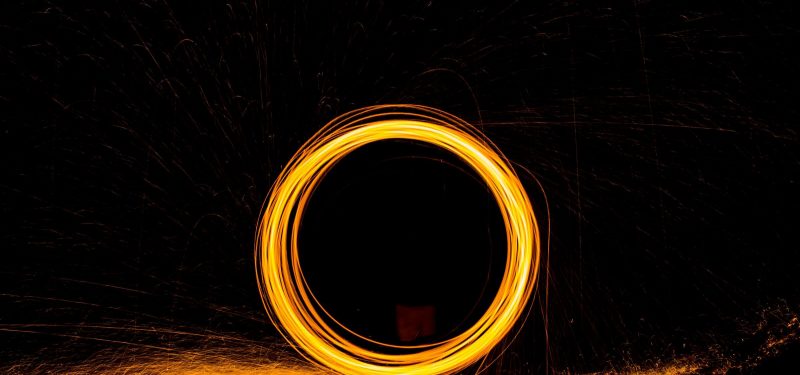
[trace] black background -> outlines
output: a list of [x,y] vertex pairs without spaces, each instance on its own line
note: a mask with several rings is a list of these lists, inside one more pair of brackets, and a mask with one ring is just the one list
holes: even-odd
[[497,292],[505,264],[506,239],[502,218],[494,200],[477,175],[467,165],[448,153],[423,144],[397,141],[383,141],[357,149],[335,167],[317,188],[304,215],[299,244],[301,263],[310,289],[331,314],[348,327],[383,342],[401,344],[397,337],[395,322],[395,305],[436,307],[437,334],[417,341],[430,342],[449,337],[475,322]]
[[[4,219],[0,231],[0,344],[4,365],[79,364],[101,351],[201,349],[237,344],[284,348],[267,320],[256,290],[252,256],[255,224],[272,181],[300,144],[334,116],[363,106],[387,103],[417,103],[444,109],[478,126],[514,161],[540,181],[550,209],[549,277],[535,298],[528,323],[490,369],[499,373],[629,371],[689,363],[699,370],[770,373],[798,366],[798,203],[797,65],[797,14],[790,2],[761,1],[441,2],[436,1],[244,2],[154,1],[30,1],[0,6],[1,207]],[[429,284],[448,289],[436,280],[437,269],[472,286],[440,303],[461,315],[469,299],[488,279],[482,258],[499,246],[485,190],[444,156],[403,145],[372,150],[319,193],[318,206],[362,207],[336,217],[337,209],[318,208],[309,246],[339,251],[363,263],[336,263],[353,285],[370,281],[370,271],[402,272],[386,265],[363,267],[370,245],[384,249],[380,262],[409,250],[418,256],[441,250],[432,261]],[[363,290],[329,288],[328,297],[346,309],[379,289],[379,282]],[[376,314],[363,322],[366,331],[382,326]],[[414,241],[388,239],[410,230],[419,234]],[[543,211],[542,194],[531,192],[538,211]],[[318,271],[319,285],[338,272]],[[452,253],[462,248],[470,255],[457,259]],[[323,254],[308,263],[331,261]]]

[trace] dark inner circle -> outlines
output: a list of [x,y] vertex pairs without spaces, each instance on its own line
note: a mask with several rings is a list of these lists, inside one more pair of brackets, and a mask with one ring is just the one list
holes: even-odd
[[[299,236],[300,261],[309,286],[320,302],[333,317],[353,331],[384,343],[402,344],[431,342],[451,337],[472,324],[485,311],[498,289],[505,263],[505,230],[497,203],[477,174],[462,161],[445,151],[422,143],[392,140],[373,143],[358,149],[346,157],[328,173],[314,192],[303,218]],[[424,327],[409,340],[409,325]]]

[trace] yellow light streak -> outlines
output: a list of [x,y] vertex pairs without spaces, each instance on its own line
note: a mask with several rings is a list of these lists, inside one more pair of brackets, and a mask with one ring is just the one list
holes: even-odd
[[[539,230],[530,200],[516,173],[497,147],[477,129],[457,117],[437,109],[415,105],[382,105],[363,108],[343,115],[331,121],[301,147],[278,177],[271,190],[257,230],[255,255],[257,278],[262,300],[271,320],[287,340],[293,343],[303,356],[316,364],[340,373],[409,374],[432,374],[455,373],[483,358],[510,332],[523,312],[534,289],[540,262],[540,245]],[[472,168],[480,177],[497,201],[506,228],[507,260],[499,290],[490,305],[476,323],[454,337],[432,344],[403,346],[377,342],[352,331],[337,321],[317,301],[305,280],[299,259],[298,237],[303,213],[314,190],[326,173],[340,160],[357,148],[373,142],[393,139],[416,141],[430,144],[454,154]],[[364,344],[389,350],[366,349]],[[342,331],[348,332],[353,337],[340,335]]]

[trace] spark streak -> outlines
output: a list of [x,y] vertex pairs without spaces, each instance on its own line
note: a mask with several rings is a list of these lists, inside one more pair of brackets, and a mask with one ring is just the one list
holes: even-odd
[[[410,374],[455,373],[485,357],[512,329],[524,310],[533,291],[539,270],[540,256],[539,230],[531,203],[516,173],[497,147],[477,129],[455,116],[433,108],[414,105],[380,105],[361,109],[347,113],[331,121],[301,147],[278,177],[271,190],[257,230],[255,255],[257,279],[263,303],[272,321],[286,339],[293,343],[303,355],[315,364],[343,373]],[[399,139],[428,143],[452,153],[465,162],[478,174],[497,201],[506,230],[507,248],[507,261],[499,291],[487,309],[474,325],[454,337],[432,344],[400,346],[377,342],[352,331],[340,323],[321,306],[306,282],[299,261],[298,237],[303,213],[315,188],[330,169],[353,150],[372,142]],[[387,351],[367,349],[364,343]],[[341,329],[354,337],[341,336]]]

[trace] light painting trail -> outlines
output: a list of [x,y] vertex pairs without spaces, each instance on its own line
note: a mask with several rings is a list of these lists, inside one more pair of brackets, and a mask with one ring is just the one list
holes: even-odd
[[[497,147],[477,129],[457,117],[433,108],[414,105],[385,105],[369,107],[347,113],[331,121],[301,147],[278,177],[271,190],[257,230],[255,255],[257,278],[262,300],[273,323],[296,348],[313,363],[341,373],[410,374],[455,373],[483,358],[510,332],[523,312],[533,291],[539,270],[540,248],[539,231],[531,203],[516,173]],[[506,229],[507,261],[499,290],[488,308],[476,323],[454,337],[426,345],[400,346],[377,342],[356,333],[339,323],[318,303],[304,278],[299,259],[298,239],[303,213],[315,188],[328,171],[340,160],[354,150],[371,142],[398,139],[428,143],[452,153],[472,168],[480,177],[496,200]]]

